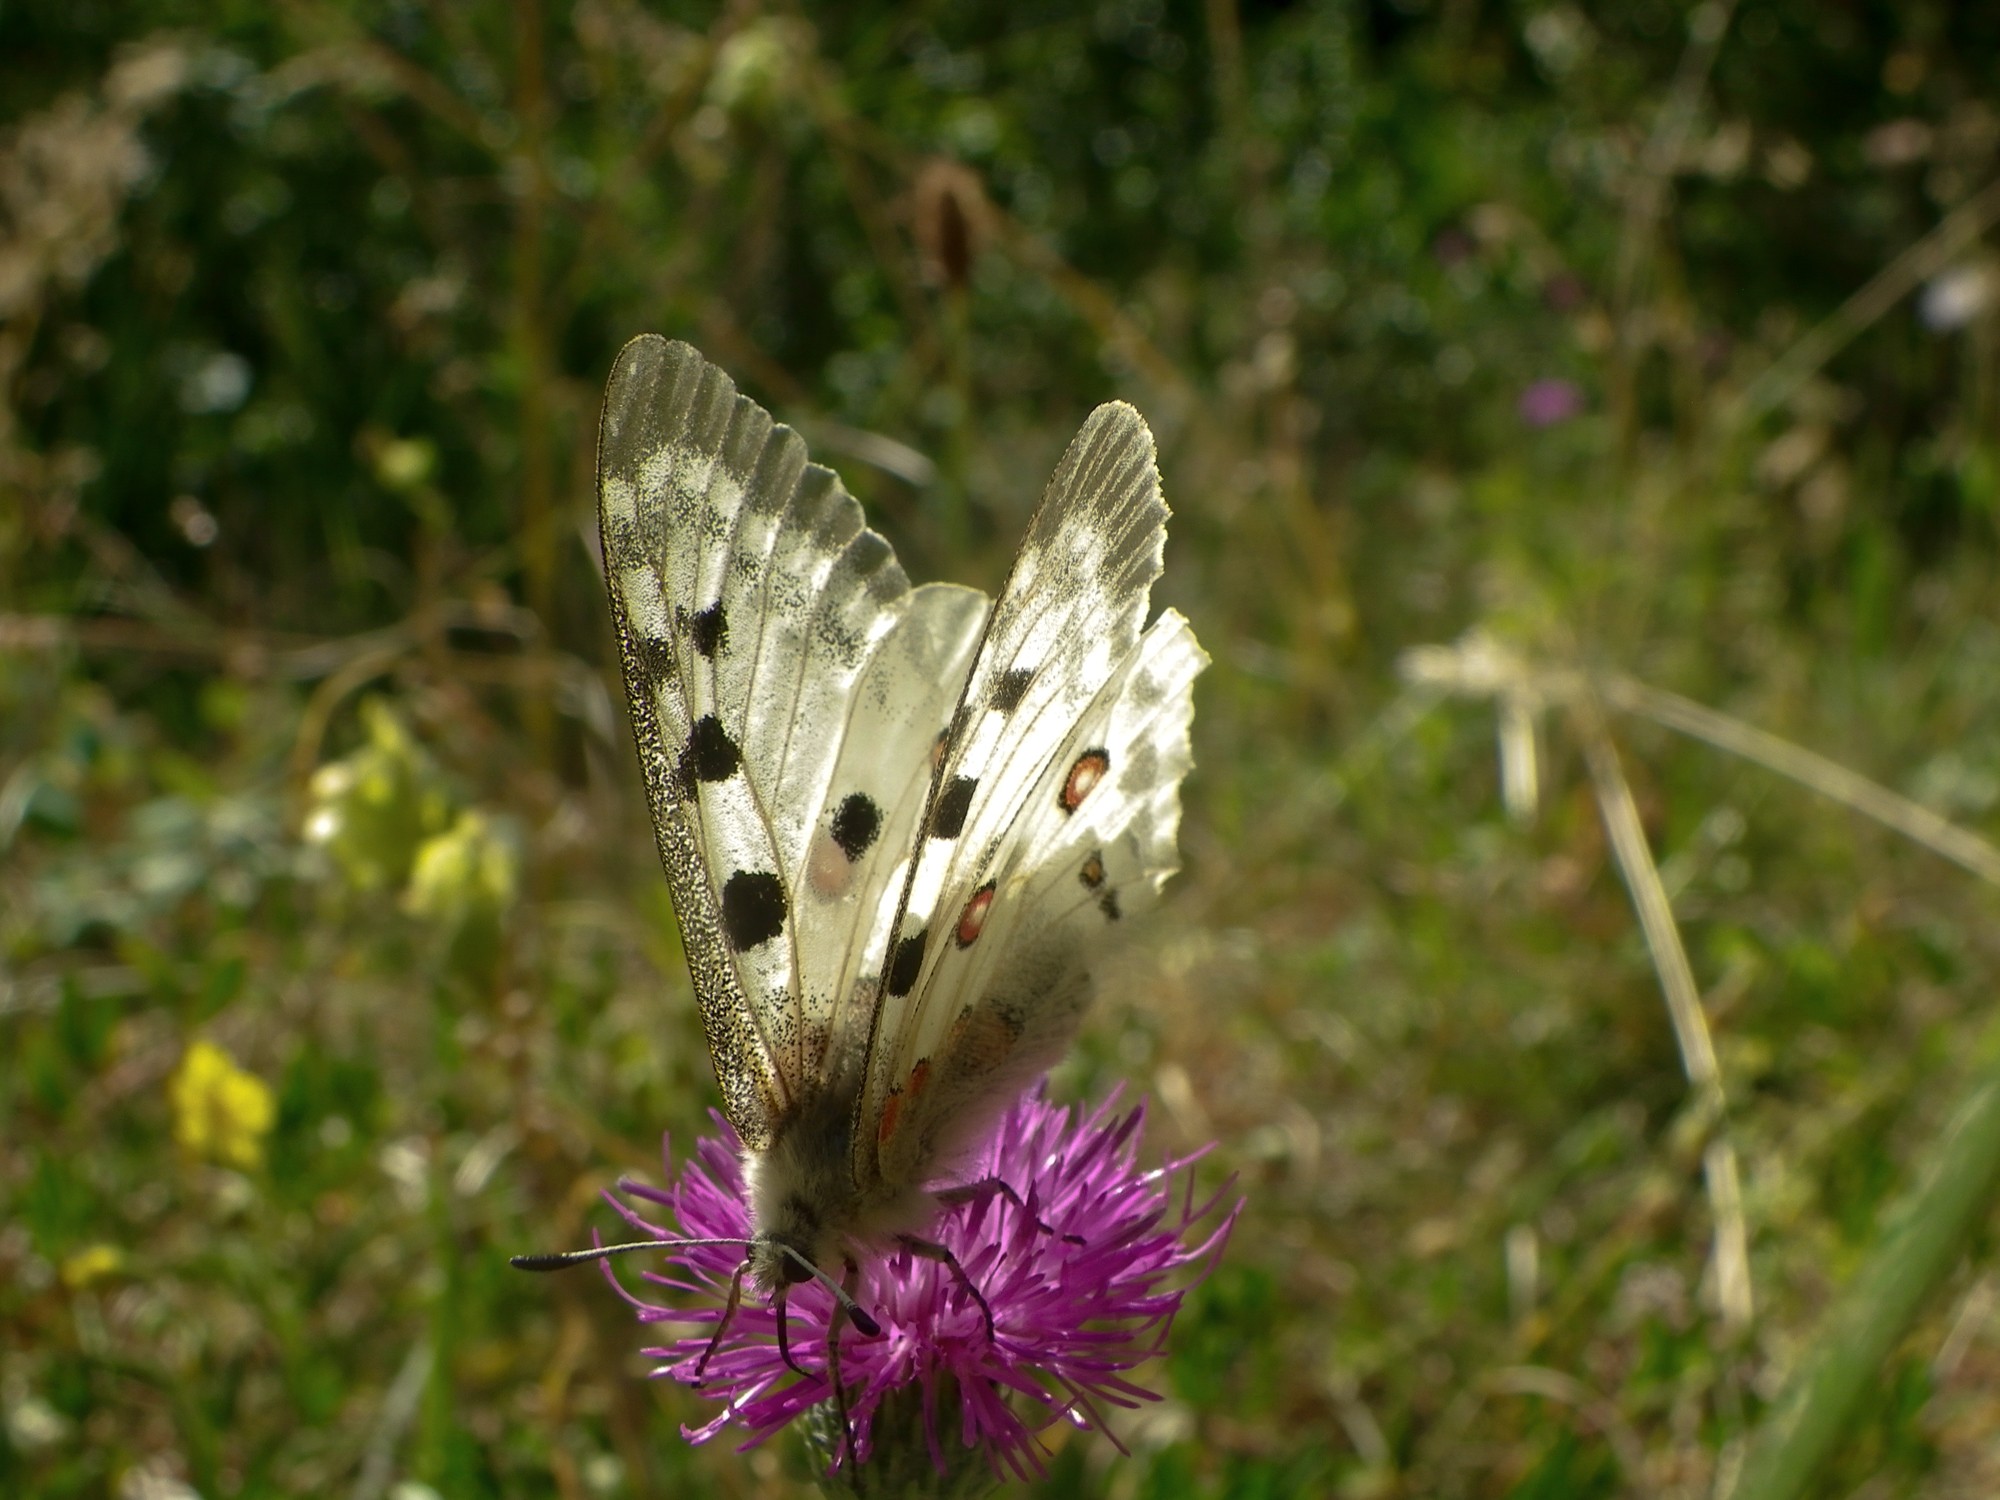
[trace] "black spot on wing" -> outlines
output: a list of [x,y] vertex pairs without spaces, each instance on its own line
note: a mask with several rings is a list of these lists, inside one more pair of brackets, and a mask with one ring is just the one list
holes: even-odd
[[739,952],[754,948],[782,933],[786,917],[786,901],[782,883],[778,875],[768,872],[737,871],[730,876],[722,891],[721,913],[724,935],[731,949]]
[[1107,921],[1118,921],[1122,914],[1116,890],[1106,886],[1107,874],[1101,851],[1093,851],[1086,859],[1079,872],[1080,882],[1088,889],[1098,893],[1098,906]]
[[672,651],[668,643],[660,637],[633,632],[631,639],[634,658],[640,675],[649,683],[661,683],[672,677],[675,667]]
[[1033,669],[1016,667],[1001,673],[994,685],[990,701],[993,709],[1003,713],[1010,713],[1018,707],[1033,679]]
[[742,762],[741,751],[716,717],[710,713],[695,723],[679,763],[679,772],[682,783],[691,789],[696,782],[712,782],[724,780],[736,773]]
[[858,792],[845,797],[836,810],[831,827],[831,838],[851,862],[857,860],[872,847],[880,832],[882,819],[880,808],[870,797]]
[[962,832],[977,786],[977,779],[960,776],[952,779],[939,794],[931,819],[930,837],[940,839],[955,839]]
[[719,601],[691,617],[689,624],[690,637],[695,650],[703,657],[713,659],[727,644],[728,629],[723,604]]
[[913,988],[921,972],[928,934],[926,928],[910,936],[902,939],[898,942],[888,973],[888,993],[895,997],[905,996]]

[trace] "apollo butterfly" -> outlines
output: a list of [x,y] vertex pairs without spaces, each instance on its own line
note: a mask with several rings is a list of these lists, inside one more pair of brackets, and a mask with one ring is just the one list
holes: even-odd
[[[997,599],[950,583],[914,587],[837,477],[691,346],[648,335],[624,348],[608,381],[597,466],[604,561],[640,763],[724,1111],[741,1142],[754,1231],[738,1274],[775,1299],[808,1278],[826,1284],[864,1334],[878,1327],[832,1272],[890,1244],[950,1256],[921,1235],[943,1205],[1008,1185],[954,1182],[953,1171],[1019,1091],[1062,1055],[1090,998],[1090,960],[1113,924],[1151,904],[1176,866],[1180,784],[1190,766],[1191,683],[1207,661],[1184,617],[1168,609],[1147,625],[1150,587],[1161,571],[1166,515],[1150,431],[1136,410],[1116,401],[1096,408],[1062,457]],[[545,1270],[656,1242],[516,1260]]]

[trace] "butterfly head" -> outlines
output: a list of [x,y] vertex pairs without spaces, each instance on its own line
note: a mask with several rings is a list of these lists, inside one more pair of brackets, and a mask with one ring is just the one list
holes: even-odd
[[809,1248],[773,1232],[766,1232],[752,1241],[749,1250],[749,1264],[751,1276],[758,1286],[768,1292],[804,1283],[815,1278],[819,1264]]
[[743,1163],[748,1203],[754,1232],[749,1250],[749,1271],[756,1284],[767,1293],[804,1282],[825,1271],[839,1269],[849,1252],[848,1240],[865,1227],[864,1205],[853,1186],[847,1147],[853,1106],[851,1090],[838,1088],[821,1091],[776,1123],[769,1149],[744,1153]]
[[[761,1232],[748,1243],[747,1268],[753,1280],[764,1291],[775,1296],[781,1319],[785,1293],[793,1286],[816,1280],[826,1287],[848,1318],[862,1333],[873,1338],[881,1332],[878,1321],[855,1303],[851,1290],[835,1280],[822,1268],[819,1258],[810,1252],[814,1240],[788,1237],[786,1233],[774,1229]],[[832,1253],[831,1237],[821,1233],[815,1237],[829,1241],[822,1253]],[[845,1261],[851,1282],[855,1269],[852,1259]]]
[[834,1205],[821,1201],[824,1195],[810,1192],[811,1181],[790,1183],[783,1187],[767,1173],[753,1174],[752,1207],[757,1228],[748,1248],[748,1267],[753,1281],[768,1294],[811,1280],[829,1268],[838,1269],[844,1256],[840,1236],[831,1227],[841,1216],[828,1212]]

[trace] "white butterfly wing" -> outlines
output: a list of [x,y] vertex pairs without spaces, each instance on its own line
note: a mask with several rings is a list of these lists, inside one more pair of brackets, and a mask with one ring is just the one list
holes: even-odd
[[[944,897],[940,937],[946,943],[884,1071],[894,1080],[875,1130],[876,1170],[887,1184],[927,1181],[971,1144],[992,1113],[1066,1051],[1090,998],[1092,965],[1125,919],[1151,906],[1178,863],[1179,784],[1192,764],[1189,740],[1193,679],[1208,662],[1185,619],[1169,610],[1154,624],[1076,726],[974,884]],[[1068,804],[1080,765],[1097,778],[1072,809]]]
[[912,591],[904,615],[876,649],[852,696],[847,731],[823,797],[797,901],[799,964],[813,1011],[826,1018],[838,1063],[860,1063],[891,924],[936,763],[935,748],[956,704],[991,602],[980,590],[934,583]]
[[1091,927],[1149,900],[1174,867],[1179,783],[1189,766],[1190,684],[1205,661],[1184,620],[1169,611],[1141,638],[1152,583],[1161,571],[1166,517],[1150,431],[1132,407],[1112,402],[1092,413],[1056,470],[994,612],[956,714],[878,997],[854,1148],[858,1180],[900,1185],[945,1155],[1012,1089],[1059,1055],[1083,1010]]
[[[747,398],[691,347],[648,335],[622,351],[608,384],[599,440],[600,525],[630,708],[658,838],[726,1113],[747,1146],[761,1151],[797,1100],[824,1081],[828,1039],[870,949],[885,949],[888,911],[872,912],[913,834],[938,728],[948,716],[984,612],[985,597],[967,589],[911,590],[892,553],[830,470],[808,463],[804,442]],[[880,815],[865,839],[855,819],[833,826],[849,790],[873,799]]]
[[1179,783],[1187,769],[1191,682],[1205,661],[1184,620],[1170,611],[1140,636],[1166,521],[1149,431],[1133,409],[1114,403],[1092,413],[1052,480],[996,607],[976,591],[942,584],[915,590],[832,472],[809,463],[804,446],[687,345],[646,337],[622,352],[607,389],[599,452],[600,522],[631,711],[655,822],[725,1110],[748,1147],[763,1151],[800,1102],[851,1083],[847,1069],[864,1058],[853,1160],[856,1185],[914,1183],[1068,1042],[1088,992],[1087,960],[1104,927],[1149,901],[1174,867]]

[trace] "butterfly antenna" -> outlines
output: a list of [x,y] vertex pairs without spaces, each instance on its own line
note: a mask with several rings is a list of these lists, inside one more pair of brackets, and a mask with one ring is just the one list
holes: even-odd
[[829,1290],[848,1317],[865,1337],[878,1337],[881,1333],[880,1323],[861,1308],[850,1292],[799,1251],[779,1241],[780,1246],[789,1257]]
[[692,1239],[638,1241],[571,1251],[513,1256],[508,1263],[515,1268],[533,1272],[552,1272],[580,1264],[605,1260],[624,1253],[646,1250],[668,1250],[680,1248],[715,1245],[747,1246],[752,1242],[741,1238],[704,1238]]

